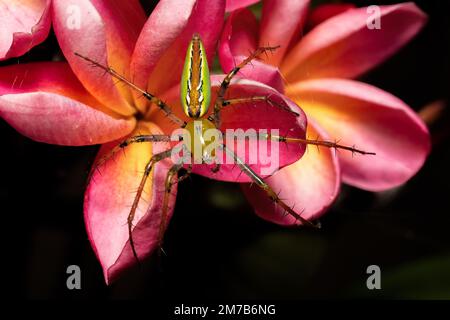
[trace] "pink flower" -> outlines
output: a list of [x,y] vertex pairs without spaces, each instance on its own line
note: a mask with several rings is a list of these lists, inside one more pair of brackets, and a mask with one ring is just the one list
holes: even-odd
[[[367,190],[380,191],[403,184],[415,174],[423,164],[430,150],[430,141],[427,128],[415,113],[401,100],[373,86],[353,80],[390,57],[413,37],[426,22],[427,16],[412,3],[406,3],[380,7],[381,29],[368,29],[367,22],[374,12],[363,8],[345,8],[344,12],[325,20],[303,36],[302,32],[308,15],[309,0],[266,0],[263,6],[261,22],[257,21],[254,15],[247,9],[235,11],[228,18],[220,41],[219,54],[222,67],[227,72],[249,52],[262,45],[281,45],[280,49],[257,63],[242,70],[242,76],[263,82],[283,92],[297,103],[307,114],[309,126],[307,134],[310,138],[339,139],[342,144],[355,145],[364,150],[375,152],[377,156],[353,156],[347,152],[337,152],[321,148],[320,153],[311,150],[295,163],[282,169],[267,180],[274,189],[281,190],[280,197],[286,199],[287,203],[304,209],[303,216],[310,219],[317,218],[326,211],[335,199],[342,182]],[[270,203],[258,189],[244,186],[244,191],[258,214],[265,219],[281,224],[292,224],[292,217],[283,216],[281,210]],[[343,12],[342,8],[330,7],[313,16],[317,22],[332,11]]]
[[[168,102],[179,117],[184,117],[179,102],[179,83],[187,45],[194,33],[199,32],[211,62],[224,20],[225,1],[189,0],[162,0],[147,19],[137,0],[119,1],[83,0],[55,0],[51,3],[43,1],[26,3],[18,9],[11,10],[0,7],[0,16],[8,16],[8,21],[20,21],[25,11],[28,18],[19,26],[14,23],[4,25],[4,34],[12,35],[15,40],[11,43],[1,42],[4,58],[20,55],[33,46],[21,46],[19,39],[34,39],[34,44],[44,39],[51,20],[56,37],[67,62],[44,62],[12,65],[0,68],[0,116],[23,135],[40,142],[62,145],[76,146],[102,144],[98,157],[110,152],[113,147],[130,135],[163,133],[170,134],[175,127],[160,110],[100,69],[73,54],[77,52],[104,65],[109,65],[139,86]],[[87,232],[93,248],[102,266],[106,283],[112,281],[125,269],[135,263],[128,237],[127,217],[146,164],[152,155],[166,149],[169,145],[162,143],[147,144],[143,143],[130,146],[93,172],[85,196],[84,213]],[[233,86],[231,94],[237,97],[250,97],[256,95],[270,95],[275,99],[282,100],[301,115],[297,117],[262,103],[240,106],[233,110],[224,110],[222,117],[223,128],[277,128],[282,132],[290,130],[297,136],[305,137],[306,117],[296,105],[272,88],[257,82],[245,80]],[[139,258],[147,257],[157,246],[165,179],[170,162],[158,162],[144,190],[145,194],[134,220],[133,238]],[[213,173],[208,166],[194,166],[194,172],[219,180],[249,182],[235,165],[223,165],[218,173]],[[298,145],[282,151],[280,166],[292,163],[301,157],[306,148]],[[169,219],[173,210],[176,192],[176,186],[170,201]],[[215,87],[223,76],[213,76],[212,80]],[[25,27],[31,35],[16,34]],[[251,168],[260,173],[260,163]]]
[[49,32],[51,23],[50,0],[27,0],[25,1],[11,0],[9,1],[0,1],[0,20],[2,26],[0,30],[0,61],[5,60],[9,58],[21,56],[35,46],[45,40]]

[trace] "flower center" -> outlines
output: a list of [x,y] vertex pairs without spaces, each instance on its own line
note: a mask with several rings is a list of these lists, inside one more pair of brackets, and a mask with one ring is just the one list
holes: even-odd
[[139,111],[134,114],[136,115],[134,115],[137,121],[140,121],[145,119],[145,114]]

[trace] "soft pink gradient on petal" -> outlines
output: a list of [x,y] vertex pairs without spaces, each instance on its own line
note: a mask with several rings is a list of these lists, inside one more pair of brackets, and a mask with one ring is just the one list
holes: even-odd
[[272,54],[265,58],[266,62],[275,66],[278,66],[292,43],[300,38],[305,22],[310,0],[268,0],[264,2],[261,20],[259,43],[260,46],[273,46],[280,45],[280,48]]
[[[59,0],[53,0],[53,25],[57,39],[64,54],[74,72],[89,92],[105,105],[116,112],[125,115],[132,115],[136,111],[131,104],[131,96],[128,88],[119,83],[99,68],[95,68],[88,62],[73,54],[77,52],[90,58],[104,65],[109,65],[122,74],[127,75],[128,71],[129,61],[139,27],[144,17],[136,5],[137,1],[127,2],[120,5],[114,1],[102,2],[83,0],[78,0],[71,2],[71,7],[67,1]],[[111,16],[119,11],[118,19]],[[79,17],[79,29],[76,23]],[[126,20],[132,19],[133,23]]]
[[7,66],[0,68],[0,95],[9,94],[41,92],[55,93],[81,102],[91,107],[106,113],[117,118],[117,114],[104,106],[89,93],[86,90],[75,76],[68,63],[62,62],[37,62],[35,63],[27,63]]
[[349,10],[356,8],[355,4],[345,3],[330,3],[326,4],[323,4],[316,7],[308,14],[307,27],[309,30],[316,26],[328,19],[334,16],[342,13]]
[[219,54],[221,65],[225,70],[227,72],[231,70],[236,64],[235,56],[241,55],[243,56],[247,56],[252,52],[256,50],[258,45],[258,35],[259,29],[257,20],[251,11],[247,9],[243,9],[232,13],[228,17],[224,26],[219,44]]
[[196,2],[195,0],[189,0],[180,2],[176,0],[164,0],[159,2],[145,24],[136,44],[132,57],[131,67],[132,77],[135,84],[141,87],[146,87],[151,73],[157,63],[179,36],[186,27]]
[[101,104],[84,89],[71,70],[68,63],[42,62],[36,63],[14,65],[0,68],[0,115],[17,130],[26,136],[37,141],[65,145],[85,145],[103,143],[123,137],[132,131],[136,122],[134,118],[122,119]]
[[[281,93],[285,92],[284,91],[284,82],[278,68],[257,60],[253,60],[252,62],[243,68],[238,72],[238,76],[247,79],[253,80],[267,85],[275,89]],[[236,63],[239,63],[248,57],[246,56],[236,56],[235,59]],[[228,70],[223,71],[231,71],[233,67]]]
[[226,12],[232,12],[238,9],[240,9],[254,4],[260,1],[258,0],[227,0],[226,3]]
[[[246,9],[244,9],[232,13],[229,17],[224,28],[219,45],[219,58],[224,72],[229,72],[249,55],[257,48],[257,42],[258,24],[252,12]],[[257,60],[253,60],[252,63],[240,70],[238,75],[244,78],[250,79],[264,83],[276,89],[280,92],[284,92],[284,84],[278,68],[266,64]],[[273,53],[267,53],[268,58]]]
[[[180,81],[186,49],[194,33],[198,33],[203,41],[208,58],[209,65],[211,64],[218,38],[223,25],[223,20],[225,9],[225,0],[211,1],[206,0],[188,1],[166,0],[159,3],[147,21],[138,39],[131,63],[132,78],[137,85],[147,89],[154,94],[159,95],[172,87]],[[142,99],[137,99],[136,102],[142,111],[146,104]]]
[[[265,180],[276,192],[280,192],[279,196],[290,206],[299,212],[304,219],[313,220],[319,218],[332,204],[338,194],[340,187],[340,172],[338,160],[334,150],[322,147],[318,150],[313,146],[309,146],[308,149],[300,160],[284,168]],[[242,187],[244,193],[258,215],[264,219],[282,225],[293,225],[296,223],[295,218],[289,215],[285,215],[284,210],[275,204],[268,198],[267,194],[255,185],[243,184]],[[316,125],[312,125],[313,121],[309,121],[307,133],[309,138],[315,139],[319,137],[322,139],[329,139],[325,132]]]
[[116,119],[104,113],[77,101],[57,94],[41,92],[30,92],[32,93],[12,94],[8,94],[0,96],[0,116],[23,135],[28,137],[36,141],[53,144],[74,146],[98,144],[104,143],[121,137],[129,133],[135,127],[135,119]]
[[[133,191],[138,187],[145,167],[152,155],[164,151],[168,146],[163,143],[156,143],[151,146],[145,143],[132,145],[126,148],[125,153],[119,152],[109,161],[94,171],[85,195],[84,213],[87,232],[92,246],[102,266],[106,283],[112,283],[123,271],[136,263],[129,242],[127,220],[134,197]],[[138,255],[141,260],[150,254],[156,248],[161,216],[165,178],[171,162],[167,160],[157,163],[145,187],[145,191],[134,219],[133,237]],[[154,124],[145,126],[141,123],[139,133],[156,134],[161,132]],[[173,212],[177,188],[174,186],[169,205],[168,222]],[[109,152],[120,140],[101,147],[99,156]]]
[[[236,79],[230,87],[228,98],[252,97],[261,95],[269,96],[278,103],[284,102],[292,110],[299,113],[298,117],[288,112],[264,103],[251,103],[225,107],[221,113],[222,126],[221,131],[240,128],[244,130],[251,129],[269,129],[279,129],[279,134],[304,138],[307,124],[305,113],[293,102],[272,88],[260,83],[246,79]],[[195,165],[192,172],[217,180],[236,182],[250,182],[249,178],[234,164],[223,164],[217,173],[212,172],[213,165]],[[304,152],[304,146],[299,145],[287,146],[283,143],[279,143],[279,166],[283,167],[298,160]],[[184,120],[188,120],[183,115],[179,100],[179,87],[176,86],[161,96],[172,108],[175,113]],[[169,123],[163,113],[156,109],[150,116],[156,123],[161,124],[163,131],[169,134],[178,127]],[[250,167],[260,175],[262,169],[265,169],[262,175],[266,176],[273,173],[270,169],[270,163],[264,165],[259,161]],[[213,94],[212,101],[215,101],[217,87],[223,79],[224,75],[212,75]],[[213,104],[208,112],[213,113]],[[246,155],[247,159],[249,148],[246,148]],[[270,142],[267,147],[270,151]],[[277,161],[273,160],[273,165]]]
[[20,56],[29,51],[30,49],[44,41],[47,37],[49,32],[51,23],[50,8],[51,0],[30,0],[26,1],[10,0],[0,0],[0,19],[1,23],[0,34],[0,61]]
[[293,82],[313,78],[331,77],[352,78],[357,77],[385,60],[392,55],[413,38],[425,24],[427,17],[414,3],[406,3],[387,6],[381,6],[381,29],[368,29],[366,20],[371,17],[366,8],[361,8],[347,11],[327,20],[308,33],[299,44],[294,47],[286,57],[281,66],[281,71],[289,82]]
[[430,150],[430,138],[427,128],[418,115],[403,102],[390,94],[370,85],[350,80],[336,79],[320,79],[300,82],[287,89],[288,95],[303,107],[308,116],[316,120],[320,126],[326,130],[331,137],[339,139],[341,144],[350,145],[355,145],[359,148],[377,154],[364,156],[344,151],[339,151],[339,156],[343,177],[343,181],[363,189],[374,191],[380,191],[403,184],[414,175],[422,166]]
[[[139,0],[129,0],[125,1],[119,0],[91,0],[95,7],[102,17],[106,31],[106,41],[108,52],[108,63],[121,73],[124,76],[130,79],[130,75],[129,68],[133,51],[137,40],[147,18]],[[119,85],[118,89],[122,94],[126,95],[129,101],[133,101],[130,90],[127,86]]]

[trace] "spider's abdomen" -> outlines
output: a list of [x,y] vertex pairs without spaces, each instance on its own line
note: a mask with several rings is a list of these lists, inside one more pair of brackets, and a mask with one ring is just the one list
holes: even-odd
[[181,104],[186,115],[191,118],[199,118],[206,114],[210,103],[211,93],[210,78],[207,59],[205,49],[199,36],[195,33],[187,49],[186,57],[181,80]]

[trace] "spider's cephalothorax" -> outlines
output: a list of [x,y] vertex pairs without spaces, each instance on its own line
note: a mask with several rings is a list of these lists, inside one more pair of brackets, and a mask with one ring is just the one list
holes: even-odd
[[[198,34],[194,34],[188,46],[184,67],[181,78],[181,102],[184,112],[190,119],[187,123],[175,115],[170,107],[160,99],[149,92],[139,87],[110,67],[102,65],[86,56],[76,53],[75,54],[103,70],[141,94],[164,113],[173,122],[186,129],[191,138],[191,143],[186,145],[193,158],[213,158],[215,154],[205,154],[204,150],[209,142],[204,140],[204,132],[209,129],[220,130],[220,112],[225,107],[251,102],[264,102],[285,112],[289,112],[298,115],[288,107],[277,103],[267,96],[259,96],[236,98],[226,100],[225,95],[233,77],[247,64],[264,52],[275,50],[278,47],[260,47],[230,71],[224,78],[219,87],[215,101],[213,114],[205,118],[211,101],[211,86],[208,65],[204,46]],[[222,144],[223,150],[234,159],[236,165],[252,180],[254,184],[261,188],[274,203],[279,206],[303,225],[315,227],[317,226],[304,218],[291,207],[287,205],[267,183],[241,159],[232,151]],[[155,164],[164,159],[171,157],[172,149],[153,155],[148,161],[134,199],[128,218],[128,226],[130,245],[135,258],[139,262],[132,235],[134,217],[144,189],[147,179]],[[174,164],[167,173],[165,184],[165,190],[160,220],[158,241],[161,249],[164,230],[167,226],[167,218],[169,197],[178,173],[184,166],[183,164]],[[342,145],[329,141],[311,140],[300,137],[292,137],[267,135],[254,138],[289,143],[312,144],[318,146],[347,150],[353,153],[374,154],[351,147]],[[115,153],[131,144],[135,143],[171,141],[171,135],[159,134],[161,135],[139,135],[128,138],[117,146],[113,150],[98,161],[97,167],[112,157]],[[188,166],[186,174],[178,178],[178,183],[188,176],[192,170],[192,165]],[[194,144],[201,145],[200,154],[195,154]],[[212,170],[219,170],[218,166]]]

